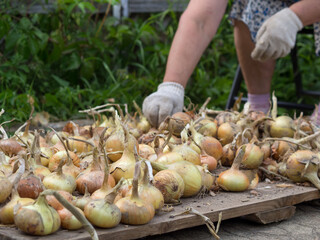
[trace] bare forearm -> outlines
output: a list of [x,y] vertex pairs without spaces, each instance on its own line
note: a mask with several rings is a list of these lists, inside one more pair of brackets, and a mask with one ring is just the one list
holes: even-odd
[[318,0],[304,0],[296,3],[291,6],[290,9],[295,12],[302,22],[304,26],[306,26],[320,21],[320,1]]
[[193,7],[192,4],[197,4],[195,0],[190,2],[188,8],[181,18],[179,24],[179,26],[174,38],[170,51],[167,63],[166,72],[164,78],[164,82],[175,82],[179,83],[185,87],[187,82],[204,51],[214,36],[218,27],[225,10],[227,4],[227,0],[206,0],[207,4],[211,4],[203,14],[206,14],[211,17],[200,17],[204,8],[203,9],[189,10]]

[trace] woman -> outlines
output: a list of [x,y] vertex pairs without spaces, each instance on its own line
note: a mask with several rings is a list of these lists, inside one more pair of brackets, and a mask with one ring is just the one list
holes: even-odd
[[[270,86],[275,64],[275,58],[286,56],[294,45],[297,32],[304,26],[320,21],[320,7],[319,0],[287,1],[273,0],[236,0],[233,5],[231,14],[234,24],[235,43],[238,57],[248,89],[248,102],[251,110],[267,111],[269,107]],[[172,44],[167,62],[166,70],[163,83],[158,86],[158,90],[147,97],[143,103],[143,112],[153,126],[157,127],[167,116],[182,110],[184,102],[184,88],[203,52],[214,36],[227,6],[228,0],[190,0],[188,7],[180,18],[179,25]],[[319,51],[319,24],[315,24],[315,31],[317,51]]]

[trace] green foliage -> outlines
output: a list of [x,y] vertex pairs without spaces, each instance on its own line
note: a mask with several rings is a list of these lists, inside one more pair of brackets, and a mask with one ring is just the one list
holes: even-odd
[[[54,11],[50,11],[46,14],[25,14],[20,6],[13,7],[9,0],[0,4],[0,107],[6,110],[4,120],[15,118],[21,122],[28,118],[30,111],[28,103],[28,95],[34,96],[36,112],[46,111],[62,120],[72,119],[84,117],[78,110],[105,103],[107,98],[114,98],[116,102],[131,104],[134,99],[141,105],[144,98],[156,89],[163,77],[167,58],[172,40],[177,27],[180,14],[169,10],[156,14],[146,14],[124,19],[119,22],[107,10],[108,15],[96,14],[97,8],[93,3],[109,3],[111,0],[96,0],[92,1],[78,0],[59,0]],[[190,80],[186,90],[186,94],[194,104],[202,104],[209,95],[212,99],[208,107],[224,109],[237,65],[237,61],[233,38],[232,27],[226,14],[215,37],[202,57]],[[300,49],[300,66],[306,81],[306,86],[311,88],[319,87],[320,83],[315,80],[319,72],[312,48],[313,44],[311,38],[303,37]],[[277,94],[281,100],[287,100],[302,101],[296,98],[292,80],[291,65],[287,58],[279,61],[273,84]]]

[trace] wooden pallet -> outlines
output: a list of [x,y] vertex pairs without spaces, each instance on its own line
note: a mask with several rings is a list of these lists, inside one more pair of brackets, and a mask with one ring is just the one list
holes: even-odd
[[[164,212],[156,216],[149,224],[138,226],[129,226],[121,224],[115,228],[111,229],[97,229],[98,234],[100,239],[135,239],[152,235],[162,234],[182,229],[203,225],[204,223],[200,217],[193,215],[183,215],[170,218],[170,215],[184,212],[186,207],[192,207],[207,216],[214,222],[217,222],[219,213],[222,212],[222,220],[243,216],[261,223],[266,223],[283,220],[290,217],[294,214],[294,205],[307,201],[318,199],[320,198],[319,192],[316,188],[299,186],[284,187],[278,183],[259,183],[255,190],[238,193],[226,192],[222,192],[218,193],[214,196],[207,196],[201,199],[195,198],[190,198],[182,199],[182,204],[174,207],[174,211],[170,212]],[[53,240],[57,239],[61,240],[66,239],[70,240],[72,239],[77,240],[90,239],[89,234],[83,230],[71,231],[61,230],[51,235],[43,237],[36,237],[28,236],[13,227],[0,227],[0,239],[4,240],[21,239],[27,240],[44,239]]]

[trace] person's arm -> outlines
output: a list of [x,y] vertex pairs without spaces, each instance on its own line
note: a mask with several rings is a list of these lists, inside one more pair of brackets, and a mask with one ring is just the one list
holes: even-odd
[[299,18],[305,27],[306,26],[320,21],[320,1],[318,0],[302,0],[304,1],[300,1],[290,6],[290,8]]
[[180,84],[185,87],[189,78],[191,75],[204,51],[214,36],[224,14],[228,1],[226,0],[191,0],[187,8],[180,19],[178,29],[174,37],[167,62],[166,70],[163,82],[175,82]]
[[158,86],[158,90],[144,99],[143,104],[143,112],[153,127],[158,127],[161,122],[168,116],[183,110],[184,100],[184,89],[202,54],[214,36],[222,18],[229,0],[190,0],[188,7],[182,15],[179,22],[179,26],[174,38],[169,54],[164,78],[162,83]]
[[303,28],[303,26],[309,25],[318,21],[320,21],[320,0],[303,0],[293,4],[288,8],[286,8],[278,12],[266,20],[262,25],[257,34],[256,41],[256,45],[251,55],[253,59],[263,61],[270,59],[276,59],[288,55],[295,44],[297,32]]

